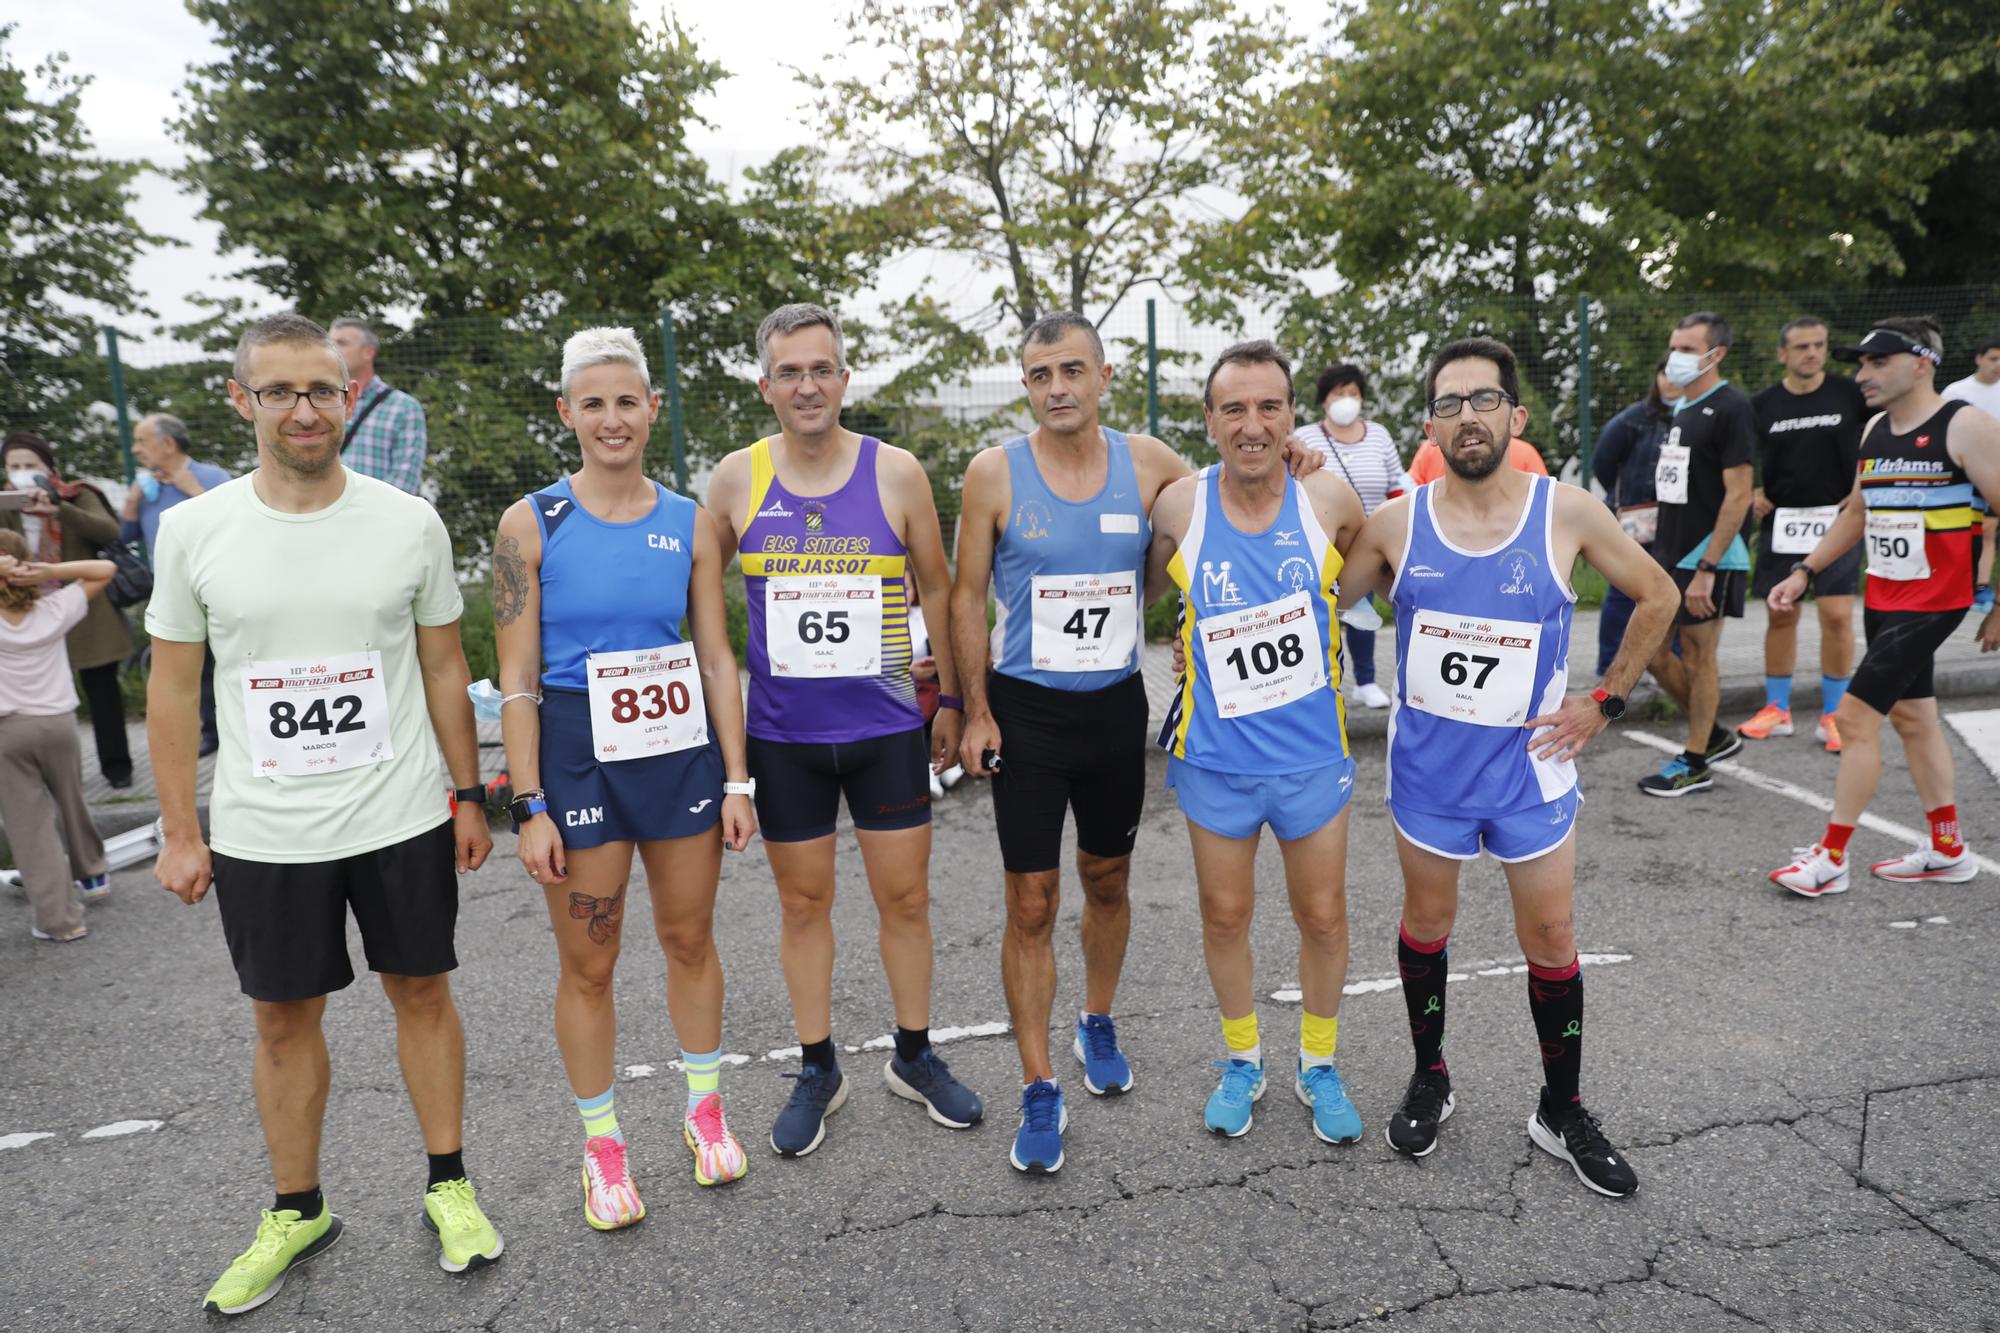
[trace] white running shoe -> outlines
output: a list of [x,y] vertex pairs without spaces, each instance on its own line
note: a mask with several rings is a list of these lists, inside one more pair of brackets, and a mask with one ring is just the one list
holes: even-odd
[[1387,694],[1374,682],[1354,686],[1352,698],[1368,709],[1384,709],[1389,707],[1391,702]]
[[959,764],[953,764],[940,775],[940,783],[946,791],[954,789],[965,777],[963,766]]
[[1978,874],[1978,867],[1969,850],[1963,850],[1955,857],[1945,855],[1926,844],[1901,857],[1873,864],[1870,871],[1878,878],[1897,882],[1938,881],[1949,883],[1965,883]]
[[932,800],[941,800],[945,793],[945,789],[938,774],[932,771],[929,775],[929,789]]
[[1790,865],[1770,873],[1769,880],[1801,896],[1815,897],[1844,892],[1850,887],[1848,867],[1844,858],[1837,861],[1819,844],[1795,849],[1795,859]]

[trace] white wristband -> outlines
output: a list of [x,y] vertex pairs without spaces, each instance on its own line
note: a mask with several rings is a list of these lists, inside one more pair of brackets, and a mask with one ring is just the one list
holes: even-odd
[[756,787],[755,779],[742,782],[731,782],[725,781],[723,788],[725,795],[739,795],[754,798]]

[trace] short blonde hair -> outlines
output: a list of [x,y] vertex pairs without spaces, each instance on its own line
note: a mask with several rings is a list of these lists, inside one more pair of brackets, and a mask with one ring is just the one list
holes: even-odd
[[[0,606],[12,610],[19,610],[33,605],[43,593],[40,585],[17,585],[0,581]],[[0,554],[11,556],[18,561],[27,562],[33,558],[24,535],[11,529],[0,529]]]
[[624,364],[636,370],[650,393],[652,385],[644,352],[638,340],[630,330],[624,327],[604,326],[584,329],[571,336],[564,345],[561,373],[561,393],[567,399],[574,376],[582,371],[601,365]]

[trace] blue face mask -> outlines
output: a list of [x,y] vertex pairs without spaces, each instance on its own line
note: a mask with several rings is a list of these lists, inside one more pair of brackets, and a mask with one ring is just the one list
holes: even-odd
[[136,483],[144,500],[150,502],[157,499],[161,489],[159,480],[149,471],[139,473]]
[[1670,382],[1684,387],[1700,378],[1707,368],[1703,363],[1706,354],[1680,351],[1671,351],[1668,357],[1663,373]]

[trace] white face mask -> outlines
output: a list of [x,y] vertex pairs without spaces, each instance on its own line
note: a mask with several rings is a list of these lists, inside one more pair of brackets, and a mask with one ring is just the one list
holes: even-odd
[[1334,424],[1343,426],[1351,424],[1360,418],[1362,409],[1361,399],[1344,395],[1331,398],[1328,403],[1327,412],[1328,417]]
[[30,469],[12,469],[7,472],[8,482],[18,491],[32,491],[38,489],[39,479],[41,475],[38,471]]
[[1670,382],[1684,387],[1700,378],[1707,368],[1702,364],[1706,354],[1680,351],[1673,351],[1669,355],[1663,372]]

